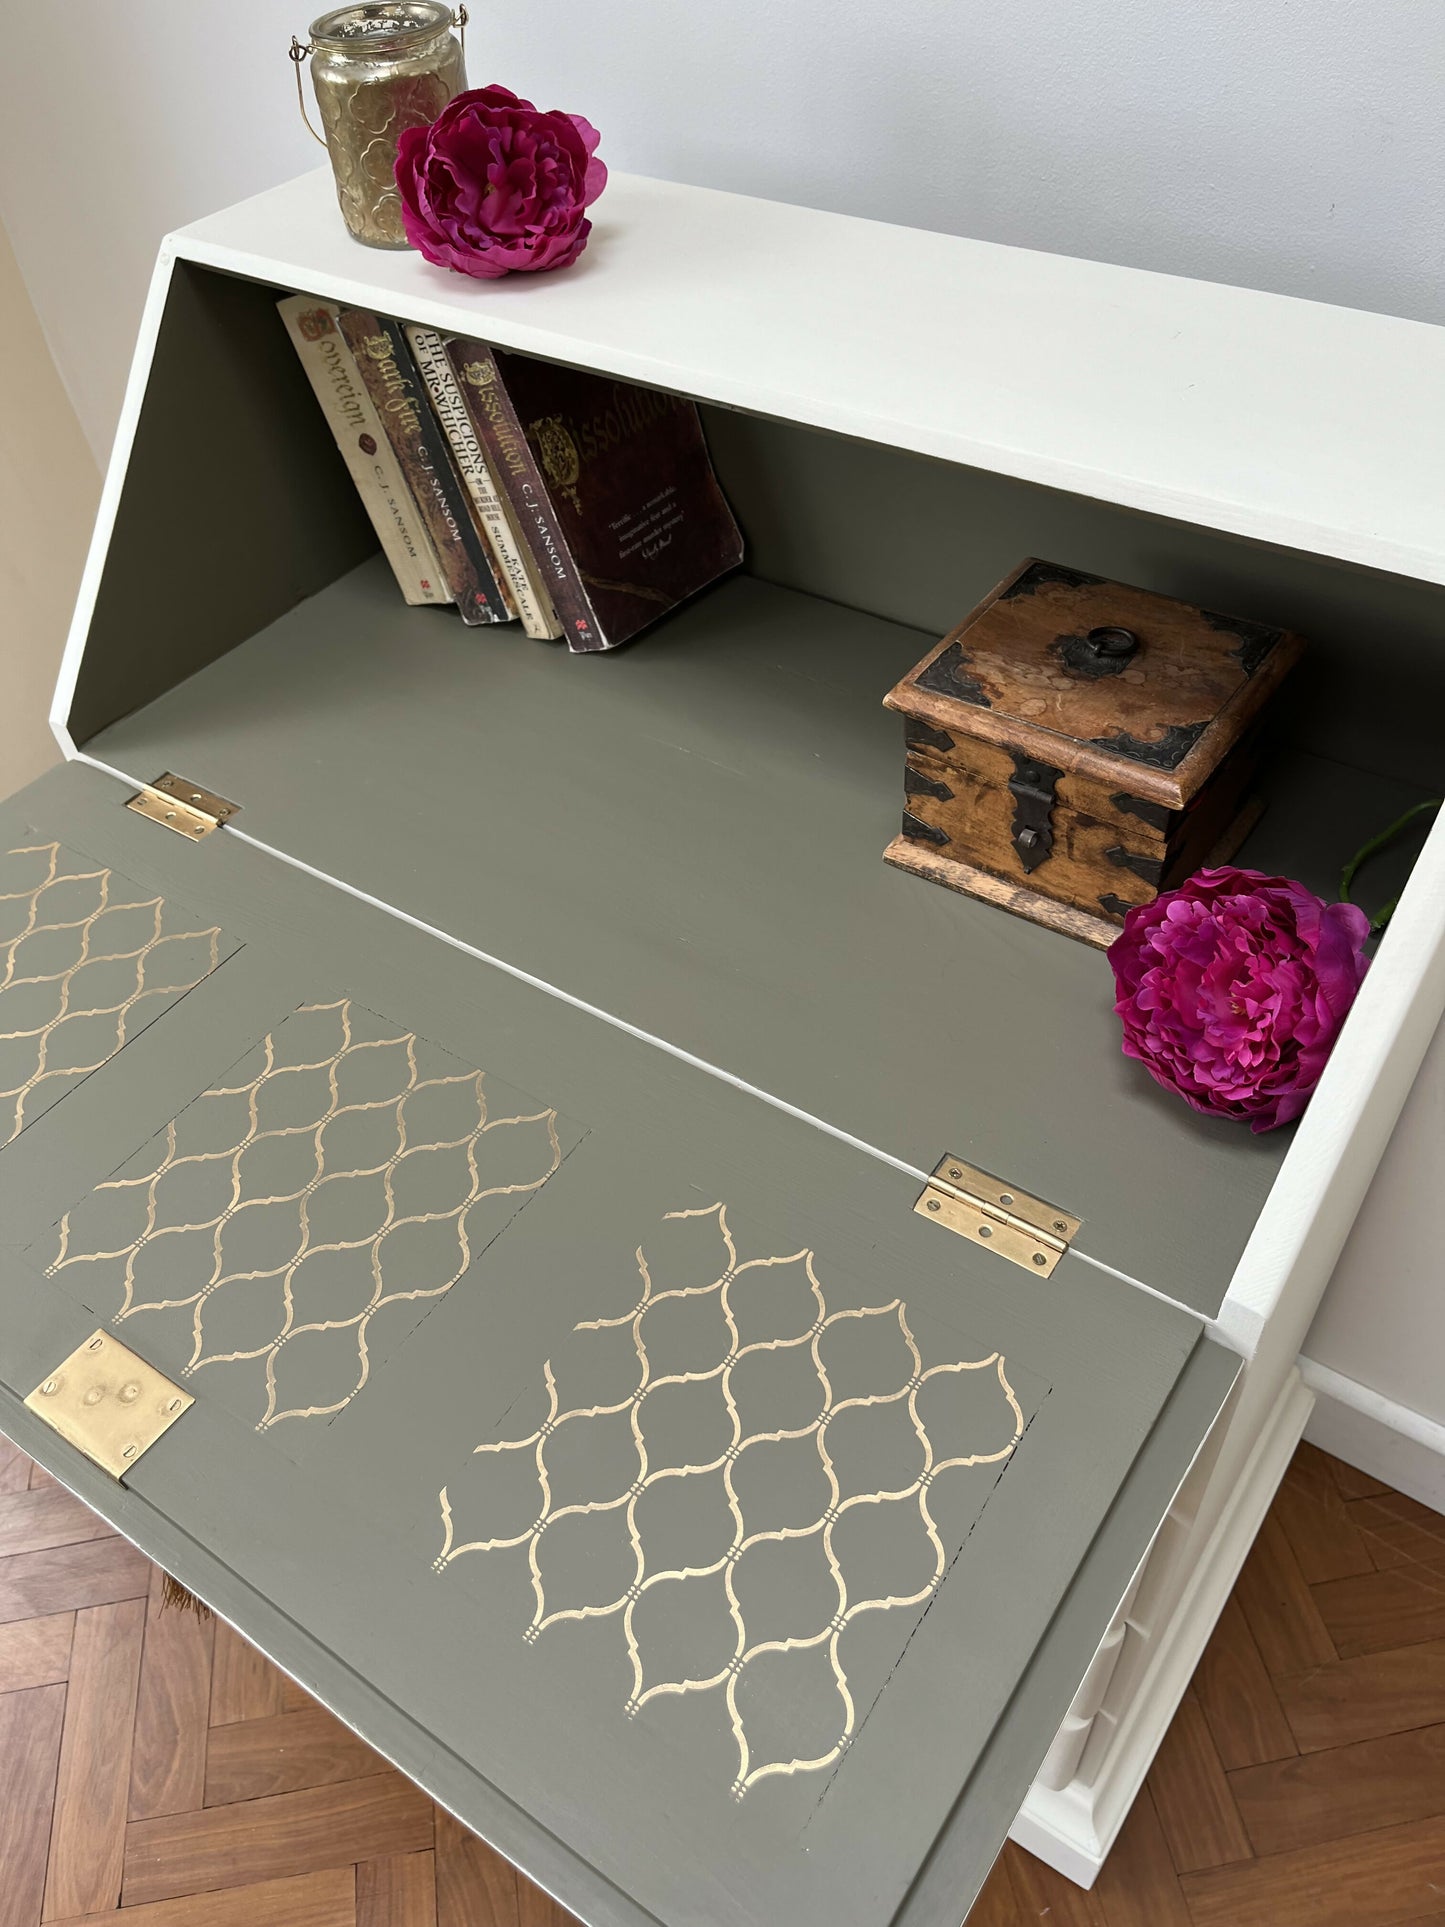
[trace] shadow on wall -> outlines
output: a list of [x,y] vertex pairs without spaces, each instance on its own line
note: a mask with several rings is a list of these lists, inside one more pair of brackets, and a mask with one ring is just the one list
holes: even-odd
[[6,343],[6,430],[0,438],[0,727],[0,796],[13,793],[60,758],[46,718],[98,500],[100,475],[19,274],[8,235],[0,225],[0,338]]

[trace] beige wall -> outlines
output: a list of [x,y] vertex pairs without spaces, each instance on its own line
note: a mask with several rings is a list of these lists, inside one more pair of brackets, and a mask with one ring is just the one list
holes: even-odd
[[101,477],[55,366],[16,265],[8,234],[0,225],[0,340],[4,341],[5,403],[0,448],[0,795],[7,795],[37,776],[60,756],[45,719],[95,512]]

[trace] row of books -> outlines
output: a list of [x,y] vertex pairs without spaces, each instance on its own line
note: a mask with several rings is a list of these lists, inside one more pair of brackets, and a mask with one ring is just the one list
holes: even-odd
[[623,642],[742,561],[743,540],[712,468],[696,405],[675,396],[499,350],[489,344],[299,294],[280,301],[279,310],[407,603],[454,603],[467,624],[519,621],[529,637],[565,640],[574,652],[605,650]]

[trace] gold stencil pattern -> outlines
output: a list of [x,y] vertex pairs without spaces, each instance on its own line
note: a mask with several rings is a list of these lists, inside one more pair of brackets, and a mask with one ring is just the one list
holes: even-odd
[[485,1075],[343,999],[303,1006],[268,1035],[224,1082],[203,1093],[144,1151],[64,1216],[58,1228],[60,1250],[46,1269],[118,1326],[129,1324],[159,1364],[186,1377],[207,1367],[232,1367],[231,1394],[260,1431],[286,1420],[331,1418],[365,1387],[372,1368],[371,1334],[382,1317],[403,1334],[458,1280],[519,1205],[558,1169],[562,1155],[554,1109],[492,1115]]
[[[635,1252],[641,1295],[620,1316],[581,1322],[573,1333],[629,1331],[637,1365],[635,1386],[621,1399],[562,1409],[552,1359],[544,1365],[547,1416],[527,1436],[480,1444],[473,1456],[532,1458],[540,1500],[535,1518],[519,1533],[458,1541],[447,1487],[438,1496],[444,1543],[432,1566],[439,1574],[464,1556],[525,1547],[536,1608],[523,1636],[530,1643],[561,1622],[618,1617],[633,1673],[628,1717],[663,1696],[721,1693],[738,1758],[731,1791],[738,1800],[763,1779],[830,1767],[855,1738],[858,1716],[843,1650],[848,1629],[868,1616],[909,1610],[915,1620],[945,1575],[950,1558],[930,1504],[940,1481],[956,1469],[1007,1462],[1021,1439],[1025,1419],[999,1353],[925,1365],[902,1300],[830,1310],[811,1250],[740,1260],[723,1203],[667,1214],[664,1223],[691,1219],[712,1227],[721,1240],[721,1269],[707,1283],[657,1290],[643,1249]],[[750,1670],[761,1660],[788,1662],[821,1650],[827,1657],[838,1708],[833,1742],[810,1757],[759,1757],[740,1698]],[[731,1652],[708,1672],[650,1678],[636,1615],[656,1589],[715,1575],[721,1578],[732,1628]],[[549,1595],[540,1563],[545,1536],[566,1519],[618,1514],[630,1545],[632,1574],[617,1596],[599,1604],[556,1603]],[[831,1584],[826,1605],[800,1606],[816,1621],[783,1637],[757,1638],[749,1630],[738,1577],[759,1547],[810,1544],[821,1550]],[[643,1497],[664,1481],[693,1481],[721,1473],[732,1537],[710,1562],[659,1563],[638,1516]],[[751,1449],[784,1441],[810,1442],[825,1481],[826,1503],[806,1522],[750,1531],[737,1487],[740,1466]],[[844,1489],[829,1434],[847,1412],[904,1410],[919,1450],[915,1476],[887,1490]],[[634,1464],[623,1488],[605,1498],[566,1504],[556,1492],[548,1455],[565,1429],[596,1424],[621,1414],[630,1422]],[[867,1587],[852,1583],[835,1539],[850,1516],[868,1509],[905,1508],[928,1552],[903,1591],[879,1590],[876,1568]],[[646,1403],[665,1387],[720,1391],[732,1434],[720,1450],[694,1463],[652,1464],[644,1424]],[[745,1430],[733,1379],[749,1358],[789,1352],[810,1360],[818,1394],[817,1412],[804,1424]],[[726,1351],[709,1369],[657,1373],[649,1356],[648,1323],[661,1306],[683,1300],[712,1300],[720,1314]],[[787,1335],[744,1342],[733,1300],[742,1279],[784,1267],[801,1267],[814,1316]],[[830,1336],[845,1326],[879,1328],[912,1364],[898,1382],[846,1397],[835,1390],[824,1354]],[[920,1411],[920,1397],[931,1381],[975,1374],[987,1385],[985,1432],[968,1451],[941,1451]]]
[[0,1063],[0,1145],[10,1142],[66,1089],[99,1068],[165,1007],[215,970],[220,959],[220,928],[168,929],[165,899],[146,895],[106,866],[90,865],[52,842],[9,850],[0,873]]

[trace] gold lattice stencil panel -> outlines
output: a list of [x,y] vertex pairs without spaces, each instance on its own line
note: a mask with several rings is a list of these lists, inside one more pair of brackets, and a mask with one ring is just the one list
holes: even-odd
[[237,948],[218,928],[116,872],[55,843],[38,841],[0,856],[0,1145],[7,1144],[74,1085],[96,1070]]
[[103,1183],[71,1209],[32,1255],[54,1279],[199,1398],[215,1397],[255,1428],[301,1432],[338,1414],[374,1377],[380,1365],[555,1171],[583,1133],[545,1103],[500,1083],[402,1027],[345,999],[300,1007]]
[[491,1610],[508,1600],[527,1644],[583,1639],[586,1622],[612,1623],[622,1665],[619,1714],[663,1723],[675,1741],[689,1720],[687,1755],[708,1757],[737,1800],[762,1782],[836,1770],[999,1481],[1046,1389],[990,1348],[964,1351],[957,1331],[911,1310],[894,1292],[854,1280],[810,1250],[752,1251],[722,1205],[668,1214],[637,1249],[629,1299],[577,1324],[540,1377],[439,1493],[435,1571],[445,1580],[511,1561],[511,1590],[488,1589]]

